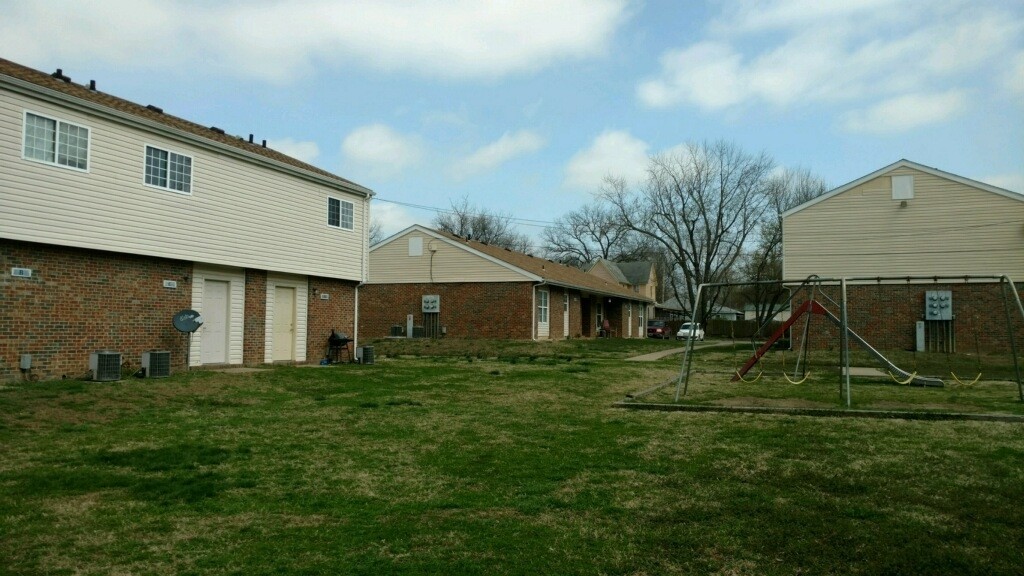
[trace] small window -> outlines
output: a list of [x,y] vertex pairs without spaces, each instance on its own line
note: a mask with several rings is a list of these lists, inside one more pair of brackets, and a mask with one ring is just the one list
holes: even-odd
[[547,323],[548,321],[549,304],[548,299],[549,295],[548,291],[539,290],[537,293],[538,295],[538,323]]
[[564,292],[563,297],[563,311],[568,313],[569,309],[569,294]]
[[23,154],[26,159],[72,168],[84,171],[88,169],[89,129],[84,127],[32,113],[25,112]]
[[353,229],[353,223],[354,207],[352,203],[334,198],[328,197],[328,226],[351,230]]
[[891,176],[892,192],[892,200],[909,200],[914,198],[914,188],[913,175],[903,175],[899,176]]
[[181,193],[191,194],[192,157],[187,156],[146,145],[145,156],[145,184]]

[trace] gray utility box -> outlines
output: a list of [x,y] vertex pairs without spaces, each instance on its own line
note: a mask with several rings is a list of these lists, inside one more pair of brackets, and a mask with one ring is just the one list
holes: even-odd
[[952,301],[952,291],[926,291],[925,302],[925,310],[924,319],[930,321],[944,321],[953,320]]

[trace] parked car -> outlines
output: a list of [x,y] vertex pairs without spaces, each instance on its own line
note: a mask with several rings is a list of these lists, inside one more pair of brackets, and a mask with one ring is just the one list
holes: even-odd
[[685,322],[680,327],[680,328],[676,334],[676,339],[679,340],[691,338],[695,338],[699,341],[703,341],[705,337],[705,332],[698,323]]
[[653,338],[666,339],[670,337],[669,329],[666,325],[666,321],[656,320],[650,320],[647,324],[647,338]]

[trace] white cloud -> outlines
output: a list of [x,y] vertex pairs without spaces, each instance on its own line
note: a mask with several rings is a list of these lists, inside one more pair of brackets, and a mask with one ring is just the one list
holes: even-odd
[[996,175],[980,179],[985,182],[994,186],[1024,194],[1024,174],[1019,173],[1017,174],[1010,174]]
[[374,200],[371,204],[371,221],[380,223],[382,234],[384,239],[414,224],[424,224],[429,222],[419,221],[400,205],[382,201]]
[[[604,53],[616,29],[629,18],[628,0],[524,0],[492,2],[473,0],[420,1],[388,0],[338,2],[327,0],[267,0],[257,3],[202,3],[189,0],[56,0],[45,2],[12,2],[5,6],[0,26],[0,53],[14,60],[29,63],[61,61],[67,66],[99,60],[151,69],[172,64],[203,67],[280,83],[311,72],[322,64],[338,66],[355,65],[384,70],[458,78],[493,77],[540,69],[558,61],[590,58]],[[175,46],[174,50],[153,50],[153,46]],[[62,23],[59,34],[53,34],[54,23]]]
[[[663,52],[657,75],[638,84],[636,94],[640,102],[653,108],[692,105],[711,111],[755,105],[764,114],[763,103],[782,109],[817,103],[842,108],[868,108],[880,115],[897,105],[923,99],[931,107],[900,123],[906,131],[971,104],[950,94],[991,91],[991,77],[1005,69],[1019,51],[1019,39],[1024,33],[1024,15],[999,2],[954,0],[940,4],[921,4],[899,0],[852,0],[841,2],[822,2],[815,0],[777,0],[770,2],[740,2],[723,5],[722,14],[695,43]],[[1012,91],[1021,85],[1021,72],[1009,72],[1001,87]],[[851,112],[850,127],[859,127],[865,112]],[[945,95],[924,98],[921,94]]]
[[297,141],[291,138],[283,138],[281,139],[270,139],[267,143],[268,147],[306,163],[310,164],[314,164],[319,155],[319,147],[314,141]]
[[342,152],[349,163],[362,167],[381,177],[392,176],[419,163],[423,156],[423,146],[416,137],[404,135],[383,124],[373,124],[357,128],[345,137],[342,143]]
[[881,134],[902,132],[923,126],[940,122],[955,116],[965,109],[967,102],[966,95],[959,90],[938,94],[910,94],[883,101],[865,110],[855,110],[844,115],[843,122],[844,127],[851,132]]
[[467,157],[456,162],[451,170],[453,174],[458,180],[491,170],[520,155],[534,152],[542,148],[545,144],[545,139],[533,131],[521,130],[514,133],[506,133],[496,141],[486,145]]
[[625,131],[606,131],[597,137],[590,147],[575,154],[566,165],[564,186],[594,192],[598,191],[606,176],[622,177],[631,183],[637,183],[645,178],[649,159],[648,150],[650,145]]

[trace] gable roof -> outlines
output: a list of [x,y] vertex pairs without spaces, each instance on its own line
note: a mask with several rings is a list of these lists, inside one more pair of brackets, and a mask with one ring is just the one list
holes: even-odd
[[534,281],[575,289],[605,296],[611,296],[650,303],[654,301],[619,285],[573,267],[523,253],[465,238],[452,234],[414,224],[371,247],[373,251],[413,231],[419,232],[437,239],[520,273]]
[[1019,201],[1024,201],[1024,195],[974,180],[926,166],[904,159],[896,162],[851,182],[847,183],[824,194],[785,211],[781,215],[782,219],[787,217],[885,174],[890,171],[900,168],[911,168],[938,177],[943,178]]
[[603,258],[599,258],[584,271],[593,275],[594,268],[601,264],[617,282],[624,284],[630,284],[629,280],[625,276],[615,262]]
[[254,160],[362,195],[374,195],[371,190],[353,182],[264,146],[238,137],[229,135],[219,128],[202,126],[190,121],[165,113],[156,106],[143,106],[83,85],[76,84],[59,69],[52,75],[0,58],[0,85],[65,105],[70,104],[96,112],[105,112],[123,121],[127,120],[151,128],[161,128],[175,136],[182,137]]
[[653,263],[648,261],[639,261],[635,262],[620,262],[615,264],[627,280],[630,285],[642,285],[647,284],[650,280],[651,272],[653,267]]

